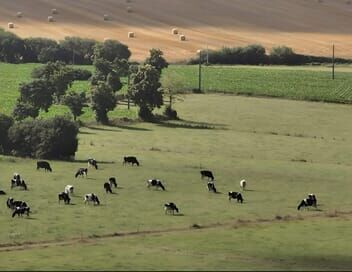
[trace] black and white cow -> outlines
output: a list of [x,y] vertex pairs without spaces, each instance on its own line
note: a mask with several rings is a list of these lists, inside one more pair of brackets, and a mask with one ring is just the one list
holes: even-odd
[[72,185],[66,185],[64,189],[64,192],[69,195],[75,194],[74,193],[74,186]]
[[61,200],[63,200],[65,204],[70,204],[70,200],[71,200],[68,193],[64,192],[62,192],[58,194],[58,201],[60,205]]
[[27,214],[28,217],[30,212],[30,207],[26,206],[28,207],[17,207],[15,208],[13,214],[12,212],[12,217],[15,217],[17,213],[18,217],[24,215],[22,214]]
[[106,182],[104,184],[104,188],[107,194],[108,192],[111,193],[112,193],[112,191],[110,183]]
[[98,169],[98,165],[96,160],[93,158],[89,158],[88,161],[88,167],[95,167],[96,171]]
[[200,172],[202,180],[204,177],[207,177],[209,181],[210,178],[213,182],[214,178],[214,176],[212,172],[208,170],[204,170],[200,171]]
[[165,214],[172,213],[174,215],[175,210],[178,214],[179,212],[179,210],[176,205],[172,202],[167,202],[169,203],[165,203],[164,206]]
[[42,168],[46,171],[44,172],[48,171],[52,172],[52,169],[49,163],[50,162],[44,161],[37,161],[37,170],[41,169]]
[[134,156],[125,156],[124,158],[123,165],[127,164],[126,163],[128,164],[132,164],[132,167],[135,163],[138,167],[139,165],[139,163],[136,157]]
[[100,202],[97,196],[98,195],[96,195],[92,193],[88,194],[87,193],[84,197],[84,203],[86,204],[92,202],[95,204],[93,205],[100,205]]
[[21,179],[20,175],[18,173],[14,173],[14,175],[12,179],[11,180],[11,189],[15,187],[21,187],[25,190],[27,190],[27,185],[23,179]]
[[109,179],[109,183],[112,188],[113,185],[116,189],[117,187],[117,182],[115,177],[110,177]]
[[298,206],[297,209],[300,210],[300,208],[305,207],[309,207],[313,206],[313,207],[317,208],[317,200],[315,195],[314,194],[310,194],[309,193],[308,198],[303,199]]
[[207,185],[208,191],[211,192],[211,191],[215,193],[217,192],[214,182],[208,182]]
[[228,193],[229,201],[231,201],[231,199],[236,199],[238,203],[239,202],[243,203],[243,198],[241,193],[232,191],[229,191]]
[[164,192],[165,190],[165,188],[162,183],[161,180],[155,179],[151,179],[147,180],[147,185],[148,189],[150,187],[161,188]]
[[16,201],[11,197],[9,198],[8,198],[6,203],[8,208],[12,209],[12,210],[16,208],[17,207],[27,207],[27,203],[23,201]]
[[87,168],[79,168],[76,173],[75,176],[76,179],[78,176],[83,176],[81,177],[87,176],[88,170]]

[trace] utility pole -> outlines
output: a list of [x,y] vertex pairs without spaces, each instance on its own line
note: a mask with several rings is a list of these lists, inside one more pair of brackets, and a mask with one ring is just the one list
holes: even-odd
[[198,50],[199,54],[199,72],[198,85],[198,89],[200,93],[201,91],[201,65],[202,59],[201,61],[202,55],[202,51],[200,50]]
[[334,81],[335,77],[335,48],[333,43],[332,50],[332,78]]

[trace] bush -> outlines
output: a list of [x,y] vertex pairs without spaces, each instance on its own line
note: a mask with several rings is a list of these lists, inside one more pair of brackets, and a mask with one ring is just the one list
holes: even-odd
[[72,70],[73,80],[89,80],[92,75],[93,74],[89,71],[84,69],[80,69],[80,68],[78,69],[74,69]]
[[56,117],[52,119],[40,120],[28,120],[14,124],[9,130],[8,135],[10,139],[12,148],[12,154],[17,156],[51,159],[67,159],[74,156],[78,146],[78,138],[77,140],[78,129],[77,125],[64,117]]
[[178,119],[177,115],[177,111],[173,109],[169,106],[168,106],[165,108],[164,115],[170,119]]

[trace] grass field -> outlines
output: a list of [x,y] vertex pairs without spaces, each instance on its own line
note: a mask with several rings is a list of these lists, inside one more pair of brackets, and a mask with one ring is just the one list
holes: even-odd
[[[331,68],[323,66],[301,66],[297,67],[279,66],[268,67],[264,66],[203,66],[202,71],[202,89],[206,92],[215,92],[245,95],[279,97],[298,100],[306,100],[348,103],[352,103],[352,66],[338,66],[336,69],[336,79],[331,81]],[[40,64],[27,64],[17,65],[0,63],[0,88],[1,92],[0,101],[0,112],[10,114],[12,111],[17,98],[19,94],[18,89],[20,83],[31,80],[30,75],[33,68]],[[198,66],[172,65],[163,72],[163,82],[164,86],[170,86],[175,92],[190,92],[194,89],[198,89]],[[128,111],[126,105],[120,105],[114,110],[108,114],[111,119],[122,117],[136,118],[137,109],[133,107]],[[67,107],[60,105],[54,105],[48,113],[42,112],[40,116],[53,116],[57,114],[70,113]],[[87,91],[89,87],[88,81],[75,81],[71,89],[78,91]],[[92,121],[94,118],[94,114],[89,108],[85,108],[84,113],[80,118],[83,121]],[[126,84],[127,80],[123,79],[124,85],[122,92],[126,92]],[[91,66],[83,66],[82,68],[93,70]]]
[[[10,218],[10,212],[5,206],[5,195],[0,211],[0,270],[19,269],[59,269],[172,270],[230,270],[247,269],[334,270],[351,268],[351,207],[350,188],[352,145],[350,137],[352,131],[350,106],[274,99],[252,98],[219,94],[185,95],[184,100],[175,105],[182,120],[157,124],[143,123],[114,126],[93,126],[80,129],[80,143],[75,162],[50,161],[54,172],[46,173],[35,170],[35,160],[6,157],[0,157],[0,188],[15,198],[27,201],[33,211],[29,218]],[[230,190],[239,190],[239,180],[245,178],[248,182],[248,191],[243,193],[245,201],[242,205],[228,201],[226,193]],[[199,171],[202,167],[211,169],[215,175],[218,194],[207,193],[206,182],[200,179]],[[297,203],[311,191],[318,196],[318,210],[296,211]],[[88,178],[74,178],[75,169],[86,165],[86,158],[94,156],[100,163],[99,170],[89,170]],[[76,192],[71,205],[57,204],[57,195],[67,184],[74,184]],[[9,190],[9,181],[14,171],[19,172],[27,182],[30,191]],[[114,195],[105,195],[102,184],[111,176],[116,176],[120,187]],[[164,180],[167,191],[147,190],[145,180],[152,177]],[[91,192],[97,193],[102,203],[100,207],[84,206],[82,196]],[[180,216],[164,216],[163,202],[174,201],[180,208]],[[122,166],[123,155],[136,155],[142,163],[140,167]]]

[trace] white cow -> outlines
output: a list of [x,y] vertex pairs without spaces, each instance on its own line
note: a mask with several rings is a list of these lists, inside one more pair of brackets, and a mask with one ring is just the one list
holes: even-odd
[[74,186],[72,185],[66,185],[64,191],[66,194],[71,195],[74,193]]
[[240,186],[242,190],[245,190],[247,184],[246,179],[245,181],[244,179],[240,181]]

